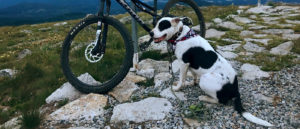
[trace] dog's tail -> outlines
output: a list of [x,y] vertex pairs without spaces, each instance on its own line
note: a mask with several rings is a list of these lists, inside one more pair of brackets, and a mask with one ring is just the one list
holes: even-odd
[[266,121],[256,117],[248,112],[246,112],[242,105],[240,97],[240,95],[238,94],[234,101],[234,107],[236,111],[240,114],[246,119],[251,122],[264,126],[269,126],[267,127],[273,126],[273,125]]

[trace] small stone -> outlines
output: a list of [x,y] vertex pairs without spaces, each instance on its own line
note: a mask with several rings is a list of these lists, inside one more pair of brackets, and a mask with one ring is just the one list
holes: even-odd
[[66,22],[60,22],[62,23],[57,23],[53,25],[55,26],[61,26],[69,24]]
[[127,16],[122,18],[121,17],[120,22],[124,24],[129,23],[130,23],[131,19],[131,16]]
[[255,34],[255,32],[246,30],[244,31],[243,31],[239,34],[242,36],[249,36]]
[[3,69],[1,70],[0,71],[0,77],[7,77],[12,78],[16,75],[17,71],[18,70],[8,69]]
[[242,68],[240,69],[242,72],[243,73],[242,78],[246,80],[253,80],[257,78],[257,79],[265,77],[266,78],[270,76],[269,73],[263,71],[262,72],[258,66],[250,64],[244,64],[240,67]]
[[239,43],[239,44],[243,42],[241,41],[227,38],[223,38],[222,41],[224,41],[234,43]]
[[31,34],[32,32],[33,31],[29,30],[24,29],[24,30],[19,31],[27,34]]
[[250,18],[253,19],[257,19],[257,16],[255,15],[250,15]]
[[132,82],[135,83],[146,81],[146,78],[141,76],[136,75],[135,73],[129,72],[125,78],[124,80],[127,80]]
[[257,34],[253,35],[255,38],[260,38],[268,36],[267,34]]
[[276,55],[287,55],[289,53],[293,46],[294,45],[292,41],[288,41],[290,42],[286,42],[277,46],[277,47],[271,49],[270,53]]
[[29,49],[25,49],[23,50],[19,53],[17,58],[19,59],[23,59],[24,58],[28,55],[31,55],[32,53]]
[[168,81],[172,78],[172,75],[170,73],[165,72],[157,74],[154,78],[155,87],[158,87],[162,85]]
[[251,30],[259,30],[267,28],[267,26],[262,26],[256,25],[248,28]]
[[262,94],[258,93],[254,93],[252,94],[254,97],[254,99],[259,100],[268,101],[266,102],[272,103],[273,102],[273,98],[272,97],[268,97]]
[[48,28],[43,28],[37,29],[40,31],[47,31],[53,29],[50,27],[46,27]]
[[103,109],[106,105],[108,100],[105,96],[97,94],[88,94],[72,102],[71,102],[57,110],[50,114],[46,119],[47,120],[64,120],[66,121],[79,120],[83,119],[89,121],[93,120],[94,117],[101,116],[103,117],[104,113],[104,109]]
[[183,118],[184,122],[190,126],[191,127],[200,127],[201,125],[198,121],[193,119],[187,118]]
[[206,36],[204,37],[209,38],[221,38],[221,36],[225,35],[225,32],[219,31],[215,29],[210,29],[206,31]]
[[246,50],[252,52],[261,52],[265,50],[265,48],[264,47],[260,47],[257,45],[250,42],[248,42],[242,47]]
[[298,20],[286,20],[287,23],[296,24],[300,24],[300,21]]
[[169,113],[173,107],[170,102],[167,99],[163,98],[159,98],[151,97],[145,99],[138,102],[130,103],[126,103],[120,104],[115,106],[113,110],[113,114],[111,118],[111,123],[123,123],[131,121],[132,122],[139,123],[147,121],[160,120],[164,119],[166,117],[167,113]]
[[222,19],[218,18],[216,18],[212,20],[214,21],[212,22],[217,23],[222,23]]
[[233,51],[237,48],[241,46],[241,44],[230,44],[232,45],[220,46],[217,45],[217,49],[223,51]]
[[273,21],[280,19],[279,17],[262,17],[263,20],[265,20],[263,21],[267,23]]
[[168,88],[164,90],[159,94],[163,97],[166,98],[177,99],[177,96],[179,100],[187,100],[187,99],[184,94],[183,92],[175,92],[174,90],[175,96],[173,93],[171,89],[172,88]]
[[115,98],[120,102],[128,101],[133,93],[139,89],[137,85],[134,82],[124,79],[120,84],[111,91],[110,90],[109,95],[113,96]]
[[239,53],[238,54],[238,55],[249,56],[255,55],[251,52],[241,52]]

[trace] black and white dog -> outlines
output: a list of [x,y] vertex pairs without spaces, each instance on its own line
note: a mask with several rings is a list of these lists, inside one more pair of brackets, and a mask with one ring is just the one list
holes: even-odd
[[173,87],[174,90],[179,90],[184,84],[187,72],[189,69],[193,74],[194,78],[194,82],[196,85],[198,76],[200,80],[199,85],[202,90],[210,96],[199,96],[199,100],[213,103],[217,103],[226,104],[229,100],[234,99],[234,104],[235,110],[248,120],[254,123],[265,126],[273,126],[273,125],[261,119],[254,116],[248,112],[242,107],[238,85],[237,74],[230,64],[218,53],[211,47],[207,40],[198,35],[191,29],[183,24],[180,18],[176,18],[164,17],[158,21],[157,26],[149,33],[153,38],[155,43],[158,43],[162,41],[167,41],[175,46],[175,54],[177,58],[182,64],[180,68],[180,73],[178,85]]

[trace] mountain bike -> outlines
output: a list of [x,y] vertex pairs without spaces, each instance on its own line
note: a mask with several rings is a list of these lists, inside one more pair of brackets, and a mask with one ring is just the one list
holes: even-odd
[[[118,16],[114,16],[110,15],[111,0],[100,0],[100,7],[97,15],[89,15],[72,28],[66,37],[62,47],[61,60],[61,64],[63,72],[68,81],[78,90],[85,93],[105,93],[107,92],[119,84],[126,76],[132,64],[133,56],[133,42],[131,38],[130,32],[127,28],[126,25],[117,20]],[[145,23],[129,5],[125,0],[116,0],[117,3],[121,5],[148,34],[151,30],[149,26],[154,26],[159,19],[165,16],[174,17],[182,17],[184,24],[191,26],[195,25],[199,25],[198,33],[204,38],[205,32],[205,28],[204,19],[197,4],[192,0],[169,0],[165,5],[162,11],[158,10],[158,2],[155,0],[153,5],[149,5],[139,0],[131,0],[139,11],[149,14],[152,21],[152,23]],[[84,76],[80,79],[76,77],[83,75],[87,75],[86,73],[94,79]],[[147,44],[149,44],[153,39],[150,39]]]

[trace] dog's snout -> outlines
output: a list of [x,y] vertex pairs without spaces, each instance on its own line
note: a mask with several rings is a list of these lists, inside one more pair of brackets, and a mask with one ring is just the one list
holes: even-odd
[[154,36],[154,32],[152,31],[149,33],[152,38]]

